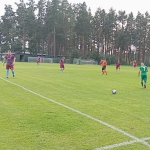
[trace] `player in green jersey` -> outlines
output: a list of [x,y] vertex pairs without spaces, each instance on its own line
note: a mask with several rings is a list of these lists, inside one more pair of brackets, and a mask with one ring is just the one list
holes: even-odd
[[141,65],[139,69],[138,75],[139,77],[141,73],[141,84],[143,88],[146,88],[147,77],[148,67],[145,65],[143,64],[145,63],[141,63]]
[[81,57],[79,57],[78,60],[78,65],[81,65]]

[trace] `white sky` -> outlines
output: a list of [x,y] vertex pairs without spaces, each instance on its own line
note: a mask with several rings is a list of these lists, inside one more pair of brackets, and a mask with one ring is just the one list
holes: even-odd
[[[142,13],[143,15],[147,10],[150,14],[150,0],[68,0],[69,3],[81,3],[86,2],[88,8],[90,6],[93,16],[98,7],[99,7],[106,10],[107,13],[108,11],[111,7],[116,10],[117,13],[120,10],[126,11],[126,14],[128,14],[132,11],[135,16],[137,15],[138,11]],[[14,2],[20,3],[19,2],[21,1],[17,0],[1,0],[0,3],[0,15],[1,17],[4,13],[4,5],[7,4],[12,5],[12,6],[15,10],[15,6]],[[39,0],[35,0],[36,4]],[[24,0],[24,2],[26,2],[29,0]]]

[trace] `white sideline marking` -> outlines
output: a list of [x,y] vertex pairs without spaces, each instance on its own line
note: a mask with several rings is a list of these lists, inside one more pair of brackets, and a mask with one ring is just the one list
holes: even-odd
[[102,150],[111,149],[117,147],[128,145],[132,144],[138,141],[135,140],[131,140],[133,141],[124,142],[116,144],[106,146],[99,148],[92,149],[95,150]]
[[61,106],[70,110],[72,110],[72,111],[77,113],[81,115],[91,119],[112,129],[127,136],[131,138],[137,142],[139,142],[149,147],[150,147],[150,144],[149,143],[144,141],[144,140],[138,138],[130,134],[129,133],[122,130],[114,126],[103,121],[93,117],[89,115],[75,109],[63,104],[51,99],[44,96],[28,89],[15,83],[11,82],[7,79],[1,78],[0,76],[0,80],[1,79],[9,83],[19,87],[25,90],[26,91],[27,91],[33,94],[45,99]]
[[147,141],[145,140],[150,140],[150,137],[146,137],[144,138],[141,139],[144,140]]
[[[106,146],[98,148],[92,149],[95,150],[104,150],[111,149],[117,147],[128,145],[138,142],[135,140],[130,140],[132,141],[124,142],[120,143]],[[145,137],[147,138],[143,138],[141,139],[145,141],[146,140],[150,140],[150,137]]]

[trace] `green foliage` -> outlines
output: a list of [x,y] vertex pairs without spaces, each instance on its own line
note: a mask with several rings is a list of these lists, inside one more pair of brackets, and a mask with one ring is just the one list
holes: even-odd
[[14,40],[16,41],[12,44],[11,50],[14,52],[22,52],[22,44],[19,38],[18,40]]
[[[45,54],[52,57],[63,55],[68,55],[67,57],[77,56],[79,54],[75,54],[74,50],[80,47],[81,53],[80,55],[84,58],[89,58],[93,57],[93,53],[97,52],[108,57],[109,64],[113,63],[115,59],[119,56],[119,61],[124,60],[126,65],[131,62],[133,58],[130,49],[132,44],[136,46],[138,55],[137,54],[136,59],[140,64],[140,61],[147,61],[146,54],[150,52],[150,26],[149,24],[150,16],[148,12],[144,14],[138,13],[136,17],[134,17],[132,12],[128,14],[123,10],[117,12],[111,7],[108,13],[103,9],[99,8],[96,11],[94,15],[91,14],[91,10],[87,8],[86,2],[75,4],[71,4],[66,0],[52,0],[48,1],[44,0],[39,0],[37,5],[34,0],[28,0],[27,3],[22,0],[19,3],[15,3],[17,8],[15,12],[11,5],[5,5],[5,12],[0,21],[0,44],[1,52],[3,52],[8,48],[12,48],[13,51],[25,52],[27,49],[26,43],[30,42],[28,50],[36,55],[38,53]],[[97,56],[93,58],[99,61],[100,57]],[[19,39],[22,45],[15,39]],[[125,53],[129,53],[129,56],[125,55]]]
[[120,61],[121,65],[127,65],[127,64],[126,60],[123,59]]
[[109,56],[111,55],[106,55],[106,59],[108,64],[110,65],[111,64],[115,64],[116,62],[117,61],[118,61],[117,57],[113,55]]
[[98,62],[99,65],[100,60],[105,58],[108,64],[110,65],[111,64],[115,64],[117,60],[117,57],[113,55],[109,56],[111,55],[105,55],[101,54],[93,53],[91,57],[93,59]]
[[99,65],[100,60],[104,58],[104,55],[99,54],[96,52],[92,54],[91,58],[98,62]]
[[82,56],[81,53],[81,51],[77,49],[76,49],[74,50],[73,50],[71,54],[71,58],[78,58]]
[[1,52],[3,53],[7,52],[10,48],[8,44],[6,43],[2,45],[1,48]]

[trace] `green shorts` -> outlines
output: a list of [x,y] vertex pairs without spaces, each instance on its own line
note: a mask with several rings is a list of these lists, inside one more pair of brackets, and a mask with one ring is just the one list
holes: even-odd
[[141,75],[141,80],[147,81],[147,75]]
[[78,64],[80,65],[81,64],[81,60],[78,60]]

